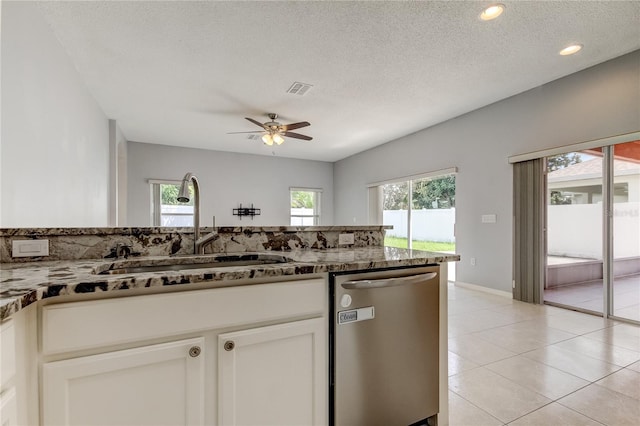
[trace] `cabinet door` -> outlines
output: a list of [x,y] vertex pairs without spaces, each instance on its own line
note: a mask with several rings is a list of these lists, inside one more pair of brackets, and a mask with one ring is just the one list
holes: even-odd
[[45,425],[192,425],[202,425],[204,421],[204,354],[200,352],[204,345],[203,337],[185,340],[47,363],[43,365],[43,417]]
[[15,333],[13,321],[8,321],[0,325],[0,393],[10,386],[9,383],[16,373],[16,359],[15,352],[16,348],[15,337]]
[[318,318],[218,335],[219,380],[218,395],[219,425],[297,425],[324,425],[327,421],[327,337],[325,319]]
[[4,392],[0,396],[0,426],[18,426],[17,415],[17,410],[16,393],[15,388],[11,388]]

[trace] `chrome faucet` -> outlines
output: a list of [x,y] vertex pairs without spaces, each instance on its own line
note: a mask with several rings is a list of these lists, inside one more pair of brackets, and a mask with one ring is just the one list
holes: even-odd
[[[218,235],[215,229],[210,233],[200,238],[200,193],[198,180],[194,174],[189,171],[184,177],[177,197],[177,201],[182,202],[190,202],[190,196],[188,186],[191,181],[193,183],[194,193],[194,250],[194,254],[204,254],[204,245],[215,238]],[[214,218],[214,229],[215,227],[215,216]]]

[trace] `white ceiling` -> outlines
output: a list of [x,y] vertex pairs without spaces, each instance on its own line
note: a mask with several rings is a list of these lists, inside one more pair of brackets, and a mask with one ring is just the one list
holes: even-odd
[[[94,2],[44,2],[38,5],[107,117],[116,120],[129,141],[328,161],[335,161],[640,48],[640,1],[505,1],[506,13],[489,23],[477,19],[482,9],[492,2],[470,1],[376,2],[264,2],[242,1],[220,2],[133,2],[100,1]],[[315,138],[308,142],[288,138],[282,146],[268,147],[241,134],[230,135],[226,132],[260,130],[243,117],[267,121],[266,112],[279,113],[281,123],[309,120],[311,126],[295,131]],[[304,97],[285,93],[295,80],[314,85]],[[575,56],[563,57],[556,53],[571,42],[583,43],[585,48]]]

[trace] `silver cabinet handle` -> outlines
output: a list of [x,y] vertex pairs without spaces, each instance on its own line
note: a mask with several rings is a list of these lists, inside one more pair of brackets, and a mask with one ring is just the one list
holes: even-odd
[[435,271],[423,274],[410,276],[397,278],[389,278],[373,280],[362,280],[346,281],[340,285],[345,289],[366,289],[390,287],[413,284],[423,281],[428,281],[434,278],[438,275]]

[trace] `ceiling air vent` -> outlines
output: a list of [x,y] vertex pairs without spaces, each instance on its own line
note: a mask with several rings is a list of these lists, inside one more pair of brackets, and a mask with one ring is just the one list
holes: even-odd
[[309,84],[298,82],[294,82],[291,87],[287,90],[287,93],[299,95],[301,96],[307,93],[313,86]]
[[252,140],[257,140],[261,139],[261,135],[257,134],[251,134],[247,136],[247,139]]

